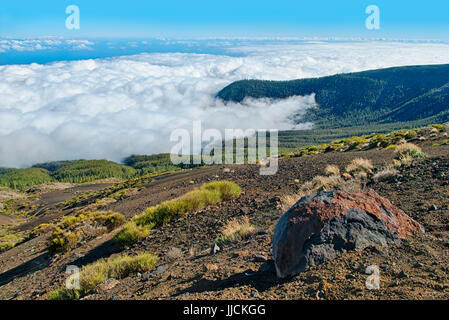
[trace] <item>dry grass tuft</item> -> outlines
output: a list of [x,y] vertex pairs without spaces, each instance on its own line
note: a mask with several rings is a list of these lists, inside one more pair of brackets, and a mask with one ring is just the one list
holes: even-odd
[[111,278],[117,279],[121,279],[138,272],[148,272],[152,270],[158,261],[157,257],[150,253],[141,253],[134,256],[130,256],[125,254],[112,257],[106,260],[102,259],[82,267],[79,277],[80,283],[80,287],[77,289],[69,289],[66,287],[60,287],[49,294],[48,299],[51,300],[68,300],[79,299],[88,294],[98,285],[104,281]]
[[328,165],[325,169],[325,174],[328,176],[339,176],[340,174],[340,168],[338,166],[334,165]]
[[218,239],[217,237],[216,243],[221,247],[237,241],[243,240],[248,238],[255,233],[255,228],[249,223],[249,218],[245,216],[246,217],[236,218],[231,220],[222,228],[221,233],[222,234]]
[[375,174],[372,178],[374,181],[379,182],[377,181],[382,181],[390,179],[390,178],[395,176],[398,174],[398,170],[397,170],[393,168],[387,168]]
[[299,199],[299,196],[297,195],[284,195],[280,197],[280,201],[281,205],[280,204],[280,209],[284,212],[288,211]]
[[361,172],[365,172],[367,174],[371,174],[374,167],[371,161],[371,160],[363,158],[356,158],[352,160],[352,162],[345,168],[346,172],[353,174]]
[[424,152],[422,152],[421,148],[411,143],[405,143],[400,145],[395,149],[396,155],[396,159],[401,165],[404,164],[408,164],[414,159],[419,158],[423,158],[426,156]]

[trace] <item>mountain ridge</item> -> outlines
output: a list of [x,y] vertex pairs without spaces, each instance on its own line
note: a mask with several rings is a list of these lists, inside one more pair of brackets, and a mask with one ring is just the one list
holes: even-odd
[[431,65],[396,67],[333,75],[317,78],[311,78],[282,81],[260,80],[242,80],[234,82],[224,88],[217,93],[216,97],[226,102],[242,102],[246,97],[282,99],[298,95],[302,96],[314,93],[318,107],[309,110],[305,116],[300,121],[313,121],[317,128],[337,128],[368,124],[380,124],[413,121],[418,121],[422,124],[429,124],[433,122],[444,122],[449,120],[449,64]]

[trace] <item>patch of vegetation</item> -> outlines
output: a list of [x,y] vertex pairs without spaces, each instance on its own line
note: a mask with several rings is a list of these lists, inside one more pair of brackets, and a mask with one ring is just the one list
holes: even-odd
[[340,168],[338,166],[334,165],[328,165],[325,169],[325,171],[326,175],[331,176],[336,176],[340,175]]
[[152,228],[156,225],[152,223],[145,225],[138,225],[135,221],[131,221],[124,225],[124,226],[114,237],[114,241],[120,246],[124,246],[132,244],[140,240],[145,238],[149,235]]
[[7,227],[3,227],[1,228],[0,229],[0,253],[8,250],[24,242],[26,239],[22,232],[19,232],[11,230],[11,228]]
[[125,218],[122,214],[109,211],[110,212],[95,211],[93,212],[84,212],[74,216],[65,217],[54,229],[48,240],[48,248],[50,253],[62,252],[67,251],[73,248],[81,241],[91,239],[97,236],[111,231],[124,224],[125,222]]
[[164,154],[148,155],[133,155],[128,157],[124,160],[124,164],[133,168],[137,170],[140,175],[150,174],[152,173],[168,171],[174,171],[182,169],[199,167],[199,166],[203,165],[202,163],[198,164],[193,164],[193,156],[189,157],[191,158],[190,164],[182,164],[174,165],[171,160],[169,153],[162,153]]
[[228,201],[237,197],[241,194],[242,190],[237,184],[229,181],[214,181],[216,182],[207,183],[203,185],[198,189],[189,192],[182,196],[175,199],[166,201],[158,205],[147,208],[143,213],[136,216],[113,238],[120,246],[128,245],[148,236],[149,230],[155,227],[163,226],[174,218],[198,211],[209,205],[224,201]]
[[387,168],[378,172],[372,176],[372,180],[376,182],[380,181],[384,181],[389,179],[398,175],[398,170],[397,170],[394,168]]
[[28,187],[33,185],[47,183],[54,181],[47,170],[39,168],[29,168],[27,169],[0,169],[0,185],[6,186],[12,189],[20,190],[22,191]]
[[225,225],[221,231],[221,235],[215,241],[219,247],[222,247],[230,244],[231,243],[247,239],[254,234],[255,230],[254,226],[250,225],[249,218],[245,216],[245,217],[238,218],[231,220]]
[[118,164],[114,162],[103,160],[81,160],[77,161],[73,161],[65,163],[52,172],[52,176],[56,181],[77,183],[90,182],[96,180],[114,177],[115,178],[129,179],[136,175],[136,170],[130,167]]
[[82,267],[79,277],[80,283],[80,289],[69,289],[65,286],[60,287],[49,294],[48,299],[51,300],[73,300],[82,298],[90,293],[101,283],[106,280],[111,278],[118,279],[122,279],[139,272],[148,272],[152,270],[158,261],[157,257],[150,253],[141,253],[134,256],[125,255],[125,254],[107,259],[101,259],[91,264]]
[[366,159],[362,158],[356,158],[351,161],[351,162],[346,168],[346,172],[347,172],[353,175],[361,172],[365,172],[367,174],[371,174],[374,167],[371,161],[371,160]]
[[[431,126],[426,127],[411,129],[402,129],[386,133],[372,133],[367,135],[355,136],[334,140],[328,143],[303,147],[299,149],[292,151],[281,153],[280,157],[285,158],[296,157],[300,157],[335,151],[336,152],[343,152],[355,150],[363,151],[373,149],[380,149],[395,150],[398,145],[418,139],[426,139],[426,136],[430,134],[432,130],[438,130]],[[442,124],[442,127],[445,131],[449,127],[449,123]]]
[[405,143],[400,145],[395,149],[396,155],[396,160],[401,164],[408,164],[414,159],[419,158],[423,158],[426,156],[424,152],[422,152],[421,148],[411,143]]

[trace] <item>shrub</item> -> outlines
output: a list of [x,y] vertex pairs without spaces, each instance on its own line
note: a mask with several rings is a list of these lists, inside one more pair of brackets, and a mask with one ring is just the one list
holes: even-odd
[[0,230],[0,253],[8,250],[22,243],[25,239],[22,235],[21,233],[12,231],[10,230]]
[[301,188],[300,191],[299,196],[304,196],[302,195],[308,194],[314,191],[325,190],[329,190],[334,189],[338,187],[344,183],[344,180],[339,176],[333,175],[335,176],[318,176],[314,177],[311,181],[306,182]]
[[130,221],[114,236],[113,240],[121,247],[132,244],[147,237],[150,233],[150,231],[154,225],[137,225],[135,221]]
[[60,287],[49,294],[48,299],[53,300],[59,300],[78,299],[88,294],[98,285],[102,282],[110,278],[121,279],[138,272],[148,272],[152,270],[158,261],[157,257],[150,253],[140,253],[135,256],[121,255],[107,259],[101,259],[91,264],[82,267],[80,274],[80,289],[69,289],[65,287]]
[[375,181],[381,181],[386,180],[397,175],[398,173],[398,171],[396,169],[392,168],[387,168],[373,175],[372,179]]
[[338,166],[334,165],[328,165],[325,169],[325,171],[326,175],[331,176],[339,176],[340,174],[340,170]]
[[250,224],[248,217],[241,217],[243,218],[238,218],[231,220],[223,227],[221,232],[221,236],[216,239],[216,243],[220,246],[224,246],[234,242],[246,239],[250,237],[255,232],[255,228]]
[[439,132],[443,132],[444,130],[444,126],[441,124],[434,124],[431,126],[439,131]]
[[280,207],[283,212],[285,212],[288,210],[298,201],[299,197],[298,195],[284,195],[280,197],[281,206]]
[[398,146],[395,151],[396,153],[396,159],[400,161],[401,164],[406,164],[410,163],[413,159],[417,158],[421,158],[425,157],[425,155],[419,147],[411,143],[405,143]]
[[99,212],[94,216],[93,221],[94,221],[99,225],[103,226],[107,228],[108,232],[111,231],[124,224],[126,220],[124,216],[122,214],[115,212]]
[[55,227],[48,240],[48,248],[51,253],[67,251],[74,247],[82,240],[87,240],[104,233],[112,231],[125,222],[125,218],[122,214],[114,212],[93,211],[81,213],[75,216],[64,217],[60,223]]
[[240,195],[242,191],[240,187],[236,184],[232,182],[228,181],[214,181],[216,182],[211,182],[204,185],[200,188],[204,190],[217,191],[221,194],[221,200],[224,201],[230,200],[236,198]]
[[125,226],[113,239],[121,246],[133,243],[145,237],[149,234],[149,230],[155,227],[160,227],[168,223],[173,218],[191,213],[200,210],[209,205],[236,198],[241,194],[242,190],[237,184],[229,181],[217,181],[215,182],[207,183],[203,185],[198,189],[189,192],[182,196],[172,200],[166,201],[158,205],[147,208],[144,212],[134,217],[132,221]]
[[366,172],[364,173],[370,174],[372,173],[373,165],[371,161],[367,159],[361,158],[355,158],[357,159],[353,159],[351,163],[346,167],[346,171],[349,173]]

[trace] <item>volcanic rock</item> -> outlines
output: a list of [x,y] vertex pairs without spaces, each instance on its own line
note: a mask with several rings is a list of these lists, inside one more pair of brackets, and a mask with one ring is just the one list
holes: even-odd
[[317,265],[335,259],[337,255],[343,253],[347,250],[361,250],[370,246],[385,246],[389,244],[397,243],[416,232],[424,232],[423,227],[395,206],[387,199],[379,195],[374,190],[366,190],[362,192],[350,193],[339,191],[323,191],[303,197],[281,217],[275,229],[273,240],[273,254],[277,275],[281,278],[292,276],[303,271],[310,266]]

